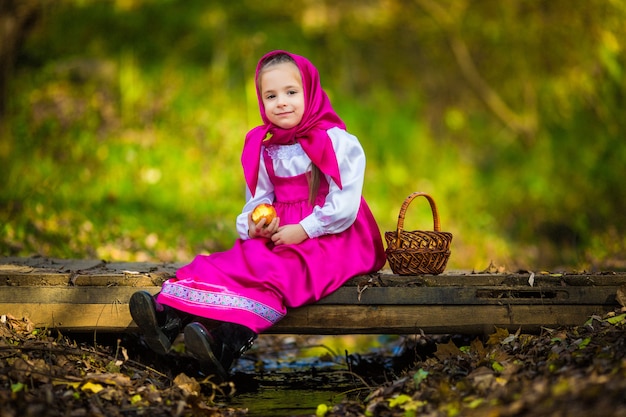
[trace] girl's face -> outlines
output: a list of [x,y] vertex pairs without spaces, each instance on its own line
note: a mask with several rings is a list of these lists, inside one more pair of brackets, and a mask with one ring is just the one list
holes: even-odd
[[270,66],[262,71],[260,79],[260,89],[266,117],[275,125],[284,129],[289,129],[298,125],[302,119],[305,108],[304,94],[300,72],[296,65],[291,63],[281,63]]

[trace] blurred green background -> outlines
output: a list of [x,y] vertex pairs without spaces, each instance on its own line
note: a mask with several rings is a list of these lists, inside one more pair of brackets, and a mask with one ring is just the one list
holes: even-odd
[[[233,223],[244,202],[244,183],[239,160],[245,132],[260,122],[253,81],[256,62],[267,50],[284,49],[307,56],[318,68],[332,104],[366,149],[368,164],[364,193],[383,231],[395,230],[400,205],[411,191],[431,193],[437,203],[443,230],[454,233],[449,269],[544,270],[562,268],[583,270],[626,269],[626,193],[623,181],[626,156],[625,77],[626,1],[617,0],[347,0],[267,1],[247,0],[3,0],[0,6],[1,34],[0,173],[0,255],[72,257],[127,261],[190,261],[194,255],[228,248],[236,236]],[[404,222],[407,229],[433,229],[432,215],[425,199],[413,200]]]

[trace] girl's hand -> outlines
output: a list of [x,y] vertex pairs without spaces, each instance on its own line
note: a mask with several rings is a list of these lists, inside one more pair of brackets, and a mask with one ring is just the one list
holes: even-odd
[[292,224],[281,227],[279,227],[277,232],[272,235],[271,238],[275,245],[290,244],[298,244],[309,238],[305,231],[300,224]]
[[266,218],[261,219],[257,225],[252,220],[252,211],[248,215],[248,234],[250,238],[255,238],[259,237],[266,238],[270,238],[278,231],[280,219],[277,217],[272,220],[265,228]]

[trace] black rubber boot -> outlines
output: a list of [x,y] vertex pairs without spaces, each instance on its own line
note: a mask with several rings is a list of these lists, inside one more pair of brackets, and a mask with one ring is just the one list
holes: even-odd
[[151,350],[158,354],[165,355],[170,351],[172,343],[181,331],[184,325],[181,315],[172,308],[158,303],[152,295],[146,291],[137,291],[131,297],[129,303],[130,312],[133,319],[143,334],[145,342]]
[[185,327],[184,332],[186,349],[195,357],[199,360],[203,371],[207,374],[215,373],[223,381],[228,379],[230,369],[235,359],[239,358],[242,354],[252,346],[253,341],[257,338],[257,334],[248,328],[242,325],[231,323],[223,323],[209,332],[204,325],[198,322],[192,322]]

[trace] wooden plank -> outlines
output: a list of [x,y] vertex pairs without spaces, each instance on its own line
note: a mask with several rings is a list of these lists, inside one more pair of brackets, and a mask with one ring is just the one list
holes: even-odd
[[[336,293],[313,305],[291,310],[286,318],[269,331],[274,333],[328,334],[357,333],[391,333],[395,334],[414,333],[420,329],[426,332],[445,333],[484,332],[496,327],[515,328],[521,327],[527,330],[537,330],[542,326],[582,324],[591,314],[599,314],[612,310],[615,304],[606,300],[604,291],[597,295],[595,304],[590,302],[571,304],[568,298],[560,299],[563,304],[547,303],[540,299],[525,299],[523,303],[504,300],[489,304],[442,304],[439,299],[431,300],[425,298],[409,303],[400,294],[428,290],[444,291],[442,288],[373,288],[362,294],[361,301],[353,299],[358,297],[356,288],[340,288]],[[128,308],[129,295],[138,290],[145,290],[155,294],[161,287],[115,287],[13,287],[0,291],[0,313],[29,318],[36,326],[78,331],[120,331],[135,330]],[[590,291],[607,289],[590,287]],[[378,291],[380,299],[375,297]]]
[[[404,288],[427,287],[517,286],[532,289],[562,287],[618,286],[626,283],[626,274],[622,273],[611,275],[578,275],[559,277],[536,277],[532,288],[528,283],[529,276],[493,275],[470,275],[464,274],[433,276],[405,277],[383,273],[369,275],[357,276],[345,283],[344,287],[370,288],[385,287],[400,287]],[[172,276],[171,272],[161,271],[146,273],[129,270],[125,272],[121,271],[83,273],[38,271],[32,272],[17,272],[9,270],[0,271],[0,289],[4,286],[136,286],[160,286],[164,281]]]
[[99,305],[114,304],[128,304],[131,295],[136,291],[145,290],[155,295],[161,287],[122,287],[114,286],[112,287],[13,287],[7,290],[5,289],[0,290],[0,305],[12,303],[33,303],[33,300],[42,305],[49,304],[70,304],[74,305],[89,304]]
[[[82,286],[102,285],[137,286],[160,285],[164,280],[175,275],[176,270],[185,264],[181,263],[107,262],[99,260],[71,260],[36,257],[34,258],[0,258],[0,285],[67,285]],[[386,287],[395,286],[410,287],[485,286],[529,286],[530,272],[514,273],[477,273],[465,271],[447,271],[440,275],[399,276],[386,269],[378,273],[354,277],[343,286],[371,286]],[[553,286],[614,286],[626,283],[626,273],[598,272],[596,273],[533,273],[534,287]]]
[[[603,314],[611,310],[605,306],[587,305],[583,306],[517,305],[501,306],[495,305],[477,306],[356,306],[312,305],[292,310],[283,320],[270,329],[267,333],[322,334],[415,334],[421,331],[436,334],[459,333],[490,333],[496,327],[512,330],[537,331],[544,327],[551,327],[583,324],[592,314]],[[130,315],[128,304],[112,302],[108,304],[22,303],[17,304],[3,303],[0,308],[6,314],[30,319],[37,327],[82,332],[112,332],[135,331],[136,327]]]
[[[364,285],[369,284],[373,286],[402,286],[406,287],[419,286],[498,286],[502,285],[509,286],[531,286],[529,282],[531,273],[520,273],[512,274],[508,273],[488,274],[457,271],[451,271],[438,275],[402,276],[392,274],[386,270],[380,272],[380,273],[355,277],[348,281],[345,285]],[[601,273],[569,274],[533,274],[533,287],[553,286],[614,286],[626,283],[626,273],[622,272]]]
[[582,325],[592,314],[602,314],[609,311],[606,306],[543,306],[539,305],[483,306],[409,306],[328,306],[312,305],[291,311],[285,318],[268,332],[278,333],[343,334],[347,333],[384,334],[416,334],[421,330],[427,333],[439,334],[456,333],[462,334],[491,333],[495,327],[505,328],[514,331],[520,328],[525,331],[538,331],[543,328],[571,325]]
[[[159,285],[166,279],[175,275],[175,271],[183,265],[178,263],[106,262],[99,260],[71,260],[40,258],[0,258],[0,288],[4,285],[14,286],[19,285],[106,285],[137,285],[142,286]],[[141,281],[135,284],[134,281]]]
[[85,274],[36,272],[15,274],[16,273],[4,272],[0,272],[0,290],[5,286],[15,287],[18,286],[27,286],[31,287],[38,286],[70,286],[74,287],[81,286],[101,286],[105,287],[116,286],[157,286],[162,284],[169,276],[169,274],[147,274],[113,273]]
[[[343,287],[315,304],[319,305],[485,305],[489,304],[508,305],[516,304],[563,305],[617,305],[616,297],[617,287],[570,287],[537,289],[526,287],[415,287],[410,288],[392,287],[374,287],[360,291],[354,287]],[[36,300],[40,303],[95,304],[127,303],[133,293],[140,290],[146,290],[155,295],[161,287],[151,286],[78,286],[72,287],[49,286],[20,286],[0,289],[0,306],[4,303],[28,303]]]
[[114,302],[107,304],[78,304],[56,303],[6,303],[0,304],[0,311],[4,314],[9,314],[17,318],[28,318],[37,328],[54,328],[60,330],[87,332],[91,331],[118,332],[136,329],[127,304]]
[[502,304],[616,304],[616,295],[617,287],[553,287],[547,288],[480,286],[466,286],[462,287],[375,287],[359,290],[352,287],[343,287],[327,297],[317,302],[318,305],[329,304],[413,305],[467,305]]

